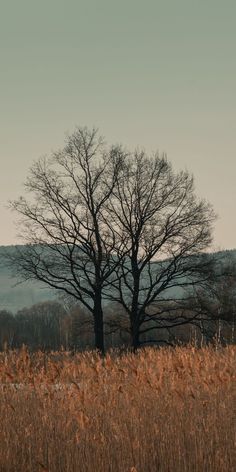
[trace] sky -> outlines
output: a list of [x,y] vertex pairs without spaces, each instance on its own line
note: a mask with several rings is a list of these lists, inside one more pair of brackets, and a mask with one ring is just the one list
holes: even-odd
[[186,169],[195,176],[196,195],[211,202],[218,216],[214,232],[214,249],[236,248],[236,66],[236,0],[99,0],[1,0],[0,7],[0,246],[18,243],[16,217],[8,208],[8,202],[24,194],[23,183],[34,160],[62,147],[66,133],[73,132],[75,126],[96,126],[109,144],[120,143],[132,150],[138,146],[150,152],[165,152],[176,170]]

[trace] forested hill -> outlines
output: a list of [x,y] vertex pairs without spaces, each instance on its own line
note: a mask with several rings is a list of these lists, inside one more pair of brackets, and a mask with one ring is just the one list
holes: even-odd
[[19,309],[32,306],[34,304],[48,300],[56,299],[57,295],[53,290],[38,282],[34,281],[25,281],[21,283],[19,279],[11,276],[11,270],[7,268],[4,262],[3,256],[6,251],[14,250],[14,246],[0,246],[0,310],[7,310],[15,314]]
[[[58,292],[51,289],[41,283],[34,281],[30,281],[19,283],[21,281],[16,277],[12,277],[10,269],[6,267],[3,256],[6,251],[14,250],[14,246],[0,246],[0,310],[8,310],[15,314],[20,309],[24,307],[29,307],[34,304],[48,300],[52,300],[58,298]],[[234,250],[227,250],[216,254],[221,256],[223,260],[227,260],[227,262],[234,261],[236,262],[236,249]]]

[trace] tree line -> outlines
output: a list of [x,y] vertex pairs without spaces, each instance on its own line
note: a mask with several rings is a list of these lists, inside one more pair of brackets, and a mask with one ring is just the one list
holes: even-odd
[[[8,262],[13,272],[24,280],[38,280],[62,293],[64,298],[82,306],[90,316],[94,332],[94,345],[100,352],[105,353],[105,340],[104,308],[109,302],[117,305],[125,318],[130,334],[130,343],[134,350],[142,344],[145,336],[164,328],[169,329],[191,323],[195,324],[209,312],[207,293],[219,282],[216,258],[206,251],[211,246],[213,226],[216,216],[210,203],[196,197],[193,177],[186,171],[175,172],[166,156],[156,152],[150,155],[144,150],[129,151],[120,145],[107,146],[97,129],[78,128],[67,137],[64,148],[34,162],[25,183],[25,191],[29,194],[11,202],[11,208],[21,216],[20,231],[24,246],[17,246],[13,254],[8,254]],[[216,294],[212,295],[212,310]]]
[[[57,351],[62,349],[72,351],[91,350],[94,346],[94,331],[90,313],[78,305],[69,305],[56,300],[42,302],[19,310],[14,315],[9,311],[0,309],[0,350],[18,349],[25,345],[32,351],[38,350],[45,351]],[[236,339],[235,327],[236,323],[235,308],[235,283],[233,295],[232,288],[229,284],[226,291],[218,291],[216,300],[200,300],[205,309],[202,308],[201,317],[194,317],[196,306],[189,307],[183,312],[175,307],[171,307],[169,300],[161,305],[158,310],[162,312],[159,316],[160,325],[150,321],[153,329],[141,334],[140,340],[142,344],[155,342],[157,346],[193,343],[198,346],[216,342],[224,344],[235,343]],[[104,332],[105,348],[130,349],[131,343],[130,326],[124,309],[114,303],[105,307],[104,312]],[[176,323],[176,318],[183,320],[190,322]]]

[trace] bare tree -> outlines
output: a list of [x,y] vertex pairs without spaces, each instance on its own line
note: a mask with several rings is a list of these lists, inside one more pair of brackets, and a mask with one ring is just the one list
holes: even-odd
[[66,316],[66,314],[61,304],[55,301],[49,301],[47,302],[43,302],[33,305],[29,308],[24,308],[18,311],[15,317],[15,319],[17,326],[17,330],[15,338],[15,347],[21,347],[23,343],[33,349],[50,350],[57,350],[61,348],[64,343],[62,328],[63,320]]
[[5,346],[6,347],[11,348],[13,347],[14,340],[16,332],[16,322],[14,317],[11,313],[6,310],[0,310],[0,350],[3,350]]
[[[211,340],[217,337],[220,342],[221,340],[219,334],[221,330],[220,326],[227,328],[222,331],[227,332],[227,341],[235,342],[236,299],[236,266],[235,255],[233,251],[226,251],[214,254],[214,277],[210,284],[208,284],[201,288],[196,287],[191,307],[194,312],[201,316],[204,334],[207,340]],[[228,334],[229,329],[230,331],[230,337]]]
[[25,186],[30,198],[21,198],[12,203],[12,208],[22,215],[22,235],[26,246],[17,248],[9,260],[14,270],[26,279],[36,279],[58,290],[82,304],[93,316],[96,349],[104,352],[103,300],[109,299],[120,303],[129,315],[132,344],[135,349],[140,343],[140,337],[150,331],[169,323],[163,310],[163,303],[172,298],[172,309],[177,311],[171,322],[177,325],[189,323],[189,316],[185,317],[176,304],[176,299],[183,299],[184,289],[207,282],[210,276],[210,258],[201,253],[210,245],[212,226],[215,216],[211,206],[204,201],[198,201],[195,195],[193,179],[187,172],[174,173],[170,164],[165,157],[148,157],[145,152],[127,153],[119,146],[107,149],[95,130],[90,131],[86,128],[78,128],[68,139],[63,150],[54,154],[50,158],[39,159],[32,167]]
[[[144,151],[136,151],[133,155],[127,156],[123,161],[123,166],[113,191],[113,198],[106,202],[109,209],[110,221],[123,242],[122,249],[126,249],[126,256],[121,258],[111,282],[113,289],[106,293],[106,297],[121,304],[128,314],[130,321],[130,329],[133,348],[139,347],[141,336],[154,329],[183,324],[190,322],[190,316],[186,317],[180,307],[176,305],[177,299],[182,300],[184,296],[184,290],[196,284],[199,286],[209,279],[210,273],[210,257],[201,254],[211,243],[212,224],[215,218],[211,205],[203,201],[198,201],[195,195],[193,179],[188,172],[174,173],[170,164],[165,156],[156,155],[149,158]],[[167,318],[166,299],[172,304],[172,309],[176,309],[176,316],[172,316],[172,320]],[[195,321],[194,314],[191,322]]]
[[11,207],[22,216],[21,227],[21,235],[26,246],[17,246],[13,255],[8,257],[13,271],[25,279],[33,279],[41,281],[49,286],[66,294],[85,306],[93,316],[95,339],[95,347],[104,353],[102,291],[115,267],[119,262],[117,255],[114,255],[115,245],[115,235],[107,215],[106,205],[113,192],[118,177],[120,164],[124,157],[119,147],[107,149],[96,129],[78,128],[73,134],[68,137],[64,148],[50,157],[39,159],[32,166],[24,188],[29,194],[29,198],[22,197],[11,203]]

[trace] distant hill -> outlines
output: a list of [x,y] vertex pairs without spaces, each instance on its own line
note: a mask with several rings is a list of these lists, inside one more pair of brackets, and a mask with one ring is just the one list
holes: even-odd
[[[12,277],[10,269],[6,267],[3,260],[3,256],[6,251],[14,250],[14,246],[0,246],[0,311],[5,309],[15,313],[20,309],[25,307],[29,307],[37,303],[49,300],[54,300],[58,298],[59,292],[48,287],[40,282],[34,281],[20,282],[20,279],[16,277]],[[236,249],[234,250],[227,250],[216,253],[223,260],[229,262],[234,261],[236,265]]]
[[20,278],[12,277],[10,269],[6,267],[3,261],[3,253],[10,250],[12,246],[0,246],[0,310],[7,310],[15,314],[19,309],[32,306],[34,304],[45,301],[56,299],[58,295],[55,291],[51,289],[39,282],[33,281],[25,281],[20,283]]

